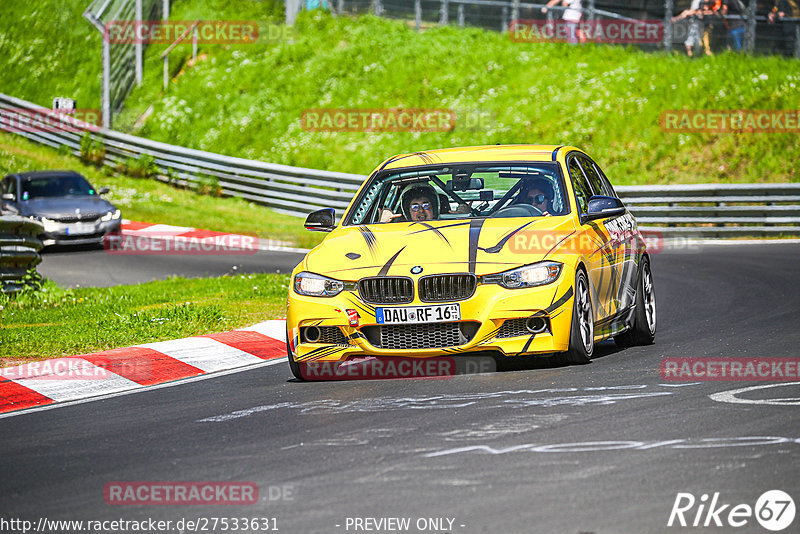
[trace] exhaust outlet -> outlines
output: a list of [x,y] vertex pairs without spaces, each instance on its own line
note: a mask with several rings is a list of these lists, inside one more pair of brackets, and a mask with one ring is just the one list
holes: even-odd
[[543,317],[531,317],[526,320],[525,325],[526,329],[530,332],[536,334],[540,333],[545,331],[547,327],[547,323]]
[[314,343],[318,342],[321,336],[321,332],[319,328],[315,326],[309,326],[304,329],[304,335],[305,341],[310,343]]

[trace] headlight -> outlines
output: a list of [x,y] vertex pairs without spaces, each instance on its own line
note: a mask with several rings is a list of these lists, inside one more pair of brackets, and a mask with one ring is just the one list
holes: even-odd
[[116,211],[106,213],[100,220],[104,222],[118,219],[121,217],[121,213],[119,209],[115,210]]
[[563,264],[557,262],[545,261],[511,270],[506,272],[482,276],[482,283],[496,283],[508,289],[526,288],[544,285],[548,284],[554,281],[559,277]]
[[294,283],[294,289],[296,293],[307,296],[330,297],[337,295],[343,290],[345,286],[344,282],[307,272],[301,272],[295,276]]

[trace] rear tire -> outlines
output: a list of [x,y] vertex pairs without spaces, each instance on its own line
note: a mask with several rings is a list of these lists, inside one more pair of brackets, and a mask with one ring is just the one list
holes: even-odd
[[588,280],[584,271],[578,270],[575,277],[572,318],[570,334],[569,349],[563,355],[566,362],[570,364],[585,364],[590,363],[594,348],[594,319]]
[[656,330],[656,308],[655,295],[649,259],[643,257],[637,282],[634,317],[630,329],[625,332],[614,337],[615,343],[620,347],[625,348],[638,345],[648,345],[653,344]]

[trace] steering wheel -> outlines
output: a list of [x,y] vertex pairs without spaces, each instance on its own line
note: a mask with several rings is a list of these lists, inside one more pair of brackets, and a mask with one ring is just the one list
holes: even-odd
[[490,218],[501,218],[524,217],[536,217],[545,215],[539,208],[529,204],[517,204],[505,207],[490,215]]

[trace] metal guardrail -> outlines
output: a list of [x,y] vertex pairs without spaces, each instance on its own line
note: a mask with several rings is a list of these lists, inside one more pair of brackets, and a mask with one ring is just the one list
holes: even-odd
[[353,174],[301,168],[233,157],[158,142],[90,125],[77,125],[72,121],[55,116],[45,127],[21,127],[26,111],[52,113],[46,109],[16,98],[0,94],[0,129],[12,131],[36,142],[57,148],[67,147],[73,155],[80,156],[81,140],[85,134],[103,145],[105,152],[102,157],[102,164],[113,167],[147,156],[152,157],[157,171],[155,178],[167,182],[199,188],[211,181],[226,195],[239,197],[271,208],[279,212],[301,217],[322,207],[333,207],[340,213],[344,210],[365,177]]
[[[280,165],[233,157],[161,143],[109,130],[95,128],[87,134],[104,145],[103,164],[112,166],[145,156],[151,156],[158,171],[155,179],[200,188],[210,177],[216,180],[224,195],[239,197],[271,208],[282,213],[302,217],[320,208],[333,207],[340,216],[366,176]],[[622,186],[615,188],[643,228],[669,235],[709,236],[714,237],[800,235],[800,184],[690,184],[686,185]],[[80,143],[85,132],[76,128],[70,123],[71,132],[55,128],[44,131],[31,128],[15,132],[34,141],[57,148],[65,145],[73,155],[80,155]],[[0,129],[5,129],[15,121],[13,114],[28,110],[42,112],[47,110],[16,98],[0,94]]]
[[765,236],[800,235],[800,183],[778,184],[700,184],[649,186],[620,186],[615,189],[643,228],[666,236],[687,235],[703,237]]
[[26,283],[30,270],[35,268],[41,261],[39,253],[43,245],[37,236],[45,229],[40,222],[17,216],[1,216],[0,221],[0,292],[11,293],[19,291],[26,287]]

